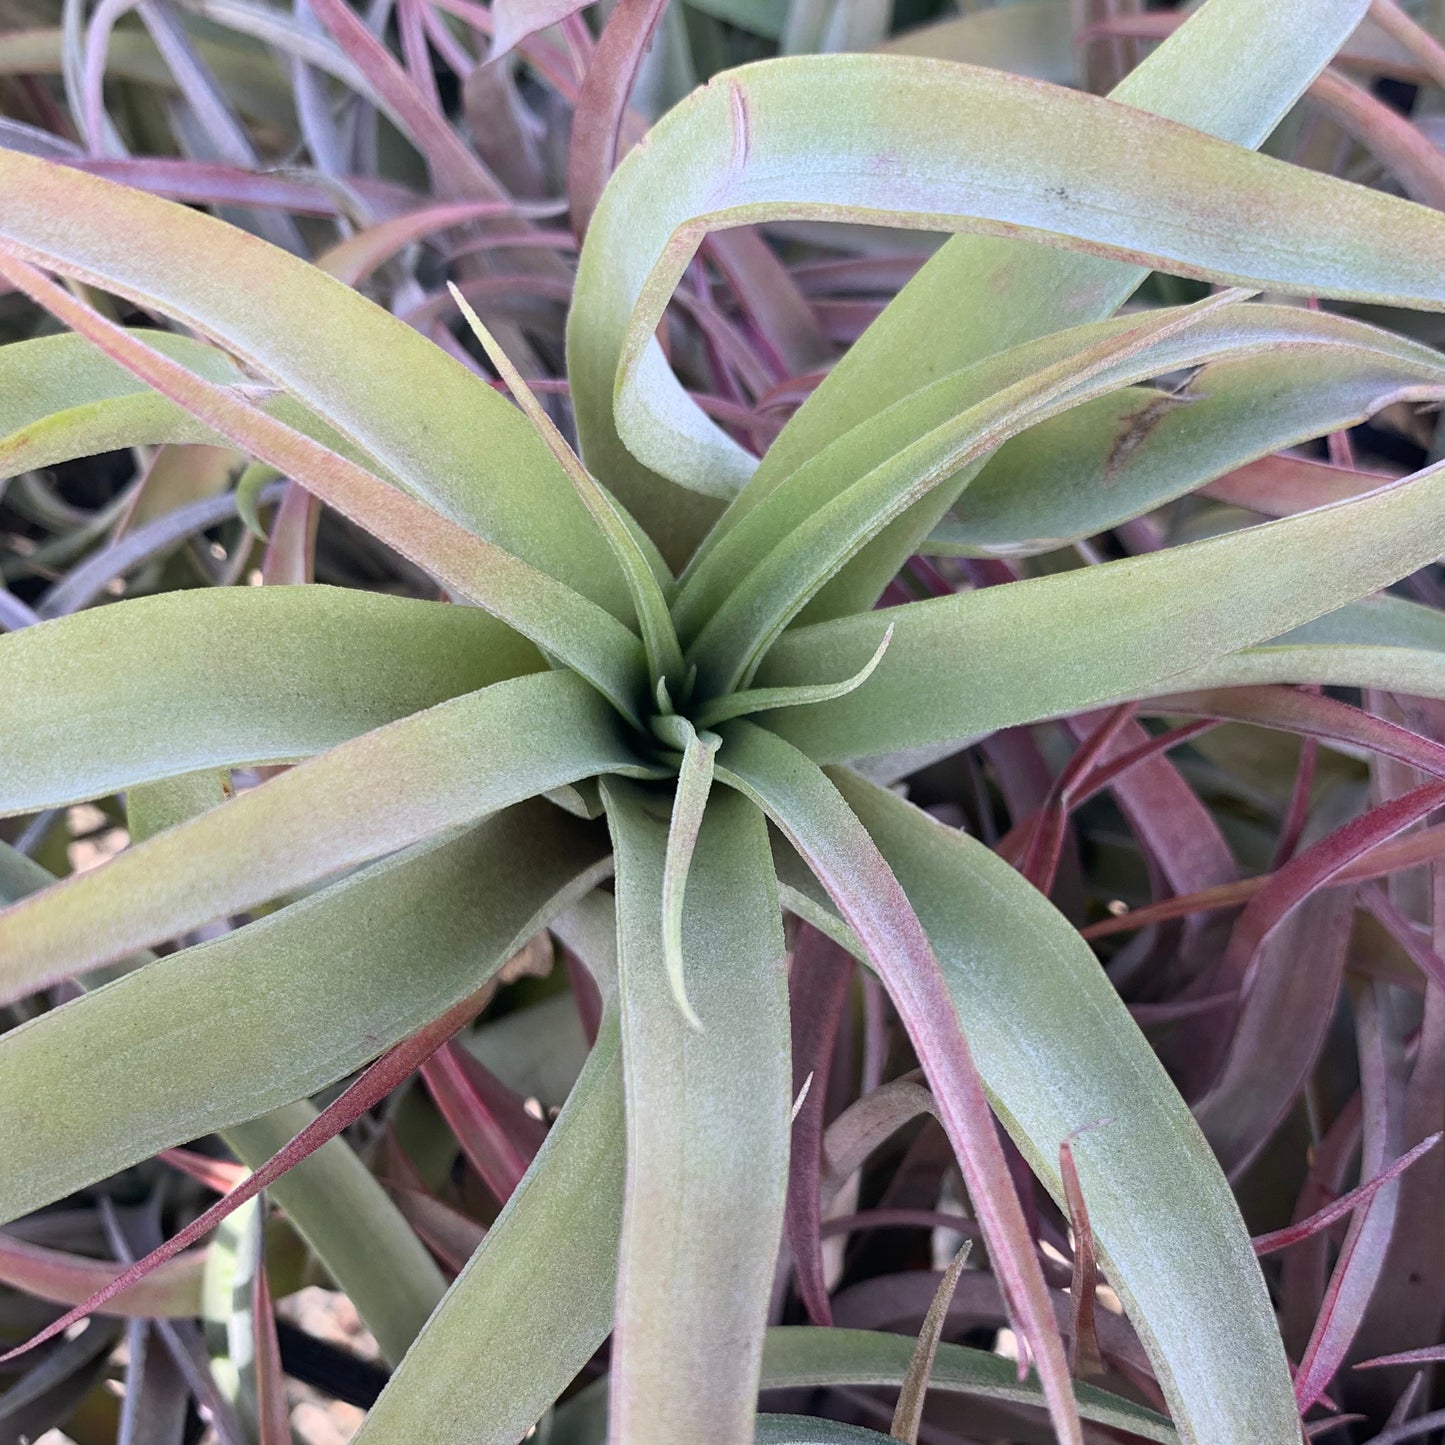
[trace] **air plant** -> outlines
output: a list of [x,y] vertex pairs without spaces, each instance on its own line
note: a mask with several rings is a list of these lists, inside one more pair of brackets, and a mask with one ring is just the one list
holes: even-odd
[[[880,1440],[860,1427],[757,1410],[759,1387],[900,1383],[911,1436],[932,1348],[934,1388],[1046,1406],[1057,1439],[1082,1442],[1085,1422],[1196,1445],[1287,1445],[1331,1383],[1380,1198],[1414,1159],[1372,1121],[1333,1312],[1298,1352],[1296,1376],[1229,1181],[1287,1114],[1316,1055],[1304,1051],[1252,1096],[1260,961],[1335,882],[1445,803],[1441,744],[1297,683],[1445,698],[1440,613],[1381,591],[1432,562],[1445,545],[1445,474],[1437,466],[1262,525],[1021,581],[997,558],[1045,552],[1132,522],[1247,463],[1399,406],[1445,399],[1445,364],[1430,345],[1288,297],[1445,311],[1445,219],[1422,205],[1253,153],[1360,22],[1365,0],[1209,0],[1105,100],[988,70],[901,55],[798,56],[726,70],[665,115],[596,194],[572,191],[582,243],[565,338],[578,451],[460,289],[453,300],[511,401],[438,343],[287,250],[203,214],[46,158],[0,152],[0,275],[67,329],[0,349],[0,367],[31,400],[5,442],[39,464],[122,446],[201,443],[249,458],[247,493],[284,478],[293,539],[324,504],[435,581],[430,599],[304,584],[169,591],[31,625],[0,639],[0,807],[9,818],[124,794],[133,844],[97,868],[55,882],[16,849],[0,851],[0,998],[11,1002],[79,979],[86,990],[0,1035],[0,1220],[12,1220],[215,1131],[255,1172],[145,1262],[119,1271],[82,1307],[113,1300],[224,1215],[245,1224],[253,1303],[260,1215],[230,1212],[269,1187],[399,1367],[360,1430],[361,1442],[516,1440],[545,1414],[611,1334],[606,1431],[617,1442]],[[1212,1147],[1078,930],[1049,902],[1071,807],[1179,739],[1138,731],[1138,714],[1247,722],[1367,749],[1432,777],[1281,861],[1191,989],[1215,1021],[1172,1066],[1209,1129]],[[1020,1342],[1019,1368],[929,1334],[921,1354],[886,1332],[767,1325],[785,1218],[810,1312],[828,1314],[817,1241],[818,1100],[793,1063],[820,1051],[789,999],[789,933],[795,999],[842,1002],[836,952],[862,961],[888,994],[928,1085],[872,1101],[874,1141],[927,1108],[946,1130],[989,1270]],[[594,1044],[564,1109],[450,1289],[398,1207],[336,1135],[448,1044],[507,960],[546,927],[590,970],[602,1000]],[[667,303],[709,233],[821,221],[955,232],[758,457],[688,395],[658,338]],[[992,849],[891,786],[982,736],[1105,707],[1030,829]],[[1074,1228],[1069,1348],[1018,1183],[1020,1157]],[[995,559],[926,601],[888,595],[919,550]],[[1363,1090],[1374,1100],[1395,1037],[1374,984],[1357,995]],[[1094,1255],[1144,1348],[1132,1360],[1093,1319]],[[1150,270],[1207,284],[1187,304],[1125,307]],[[467,176],[468,152],[431,130],[433,181]],[[660,8],[622,5],[616,17],[635,57]],[[789,1201],[794,1109],[814,1156]],[[243,926],[155,956],[220,919]],[[319,1114],[305,1101],[361,1071]],[[1111,1391],[1071,1377],[1109,1364]]]

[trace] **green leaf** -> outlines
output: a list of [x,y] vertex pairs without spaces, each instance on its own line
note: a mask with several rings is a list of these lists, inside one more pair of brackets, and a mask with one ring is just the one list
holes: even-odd
[[448,282],[449,289],[468,326],[525,415],[548,446],[604,536],[625,579],[645,646],[653,686],[669,678],[680,685],[683,674],[681,650],[670,618],[665,590],[673,581],[644,533],[640,537],[636,525],[583,465],[522,376],[454,283]]
[[616,714],[574,674],[544,673],[494,685],[367,734],[299,765],[224,804],[0,913],[0,996],[13,997],[222,916],[234,914],[347,869],[469,823],[561,784],[602,771],[642,773],[622,739]]
[[615,1004],[605,1011],[596,1044],[562,1112],[516,1191],[365,1420],[354,1445],[414,1445],[421,1419],[429,1445],[515,1445],[602,1344],[612,1325],[622,1207],[625,1133],[619,1024]]
[[1294,1445],[1299,1429],[1291,1382],[1269,1297],[1233,1196],[1201,1133],[1091,952],[1064,918],[1005,862],[965,834],[942,826],[893,794],[837,769],[832,778],[897,873],[933,942],[996,1109],[1035,1172],[1062,1203],[1058,1145],[1082,1125],[1110,1121],[1073,1137],[1072,1152],[1086,1194],[1100,1259],[1154,1363],[1182,1440],[1206,1445]]
[[1285,682],[1378,688],[1423,697],[1445,697],[1445,616],[1434,609],[1393,596],[1380,596],[1351,604],[1254,647],[1218,659],[1173,678],[1159,692],[1193,691],[1201,688]]
[[973,11],[908,30],[887,40],[880,48],[893,53],[909,54],[989,67],[1063,85],[1076,84],[1076,63],[1068,0],[1015,0],[1009,4]]
[[[839,1328],[825,1329],[805,1327],[771,1327],[765,1340],[762,1379],[763,1389],[790,1389],[814,1386],[857,1385],[902,1386],[915,1345],[905,1335]],[[982,1350],[941,1342],[929,1381],[931,1389],[1044,1407],[1044,1399],[1034,1374],[1020,1382],[1014,1362]],[[1081,1418],[1165,1445],[1174,1445],[1178,1438],[1170,1423],[1154,1412],[1082,1382],[1074,1386]]]
[[265,412],[232,389],[204,380],[84,304],[34,268],[0,250],[0,275],[132,372],[211,425],[235,445],[266,462],[430,572],[458,596],[471,599],[592,681],[625,716],[631,717],[643,654],[641,644],[622,622],[562,582],[445,517],[345,457]]
[[758,1415],[755,1437],[756,1445],[887,1445],[892,1437],[865,1428],[812,1417],[776,1414]]
[[543,666],[534,647],[480,610],[320,586],[210,589],[174,592],[98,608],[0,637],[0,731],[9,739],[0,762],[0,811],[13,814],[102,796],[132,785],[207,768],[294,761],[448,699]]
[[956,555],[1024,555],[1047,551],[1106,530],[1187,493],[1251,461],[1324,434],[1358,425],[1397,400],[1422,399],[1421,381],[1442,379],[1437,358],[1417,369],[1381,355],[1353,354],[1341,347],[1336,353],[1269,354],[1208,364],[1177,392],[1143,388],[1085,403],[1006,442],[925,544],[928,551]]
[[[82,456],[140,445],[175,443],[215,444],[224,442],[222,435],[146,385],[79,335],[68,332],[0,346],[0,479]],[[215,346],[162,330],[130,328],[129,334],[146,342],[200,378],[250,393],[267,413],[390,480],[396,480],[372,458],[284,393],[258,386],[231,357]]]
[[993,72],[898,56],[823,56],[764,62],[726,74],[673,110],[619,169],[584,245],[569,336],[570,364],[588,459],[632,502],[616,462],[622,442],[645,466],[712,495],[729,495],[751,474],[751,462],[686,397],[652,336],[664,307],[707,228],[785,219],[880,220],[901,226],[1027,236],[1210,280],[1439,308],[1445,302],[1434,258],[1445,251],[1445,225],[1428,209],[1260,156],[1133,108]]
[[960,1013],[950,1000],[938,960],[908,897],[863,824],[825,774],[779,737],[741,719],[725,726],[716,775],[754,801],[800,854],[863,944],[867,960],[885,985],[933,1089],[939,1112],[988,1245],[1010,1314],[1040,1369],[1054,1427],[1064,1442],[1082,1441],[1062,1344],[1032,1240],[993,1125]]
[[713,780],[714,756],[720,741],[714,734],[698,734],[683,718],[676,719],[687,732],[682,762],[680,763],[667,836],[661,893],[662,935],[666,970],[673,999],[690,1025],[701,1032],[702,1025],[688,997],[686,987],[683,937],[687,881]]
[[[167,442],[212,442],[217,435],[142,384],[79,337],[67,333],[0,346],[0,476],[7,477],[77,457],[134,445]],[[239,367],[220,350],[188,338],[162,333],[151,333],[156,347],[197,373],[222,384],[239,385],[247,379]]]
[[[828,443],[932,380],[1039,335],[1110,315],[1148,274],[1140,267],[1010,239],[965,234],[948,241],[816,389],[771,447],[746,494],[758,498]],[[1110,98],[1245,146],[1259,146],[1366,14],[1366,0],[1206,0],[1182,27],[1143,59]],[[835,614],[860,610],[849,602],[861,590],[849,568],[820,596],[818,605]]]
[[698,727],[711,727],[736,717],[746,716],[750,713],[828,701],[848,694],[864,684],[876,669],[891,641],[892,633],[888,628],[869,662],[850,677],[832,684],[817,684],[799,689],[769,688],[746,690],[729,693],[702,705],[698,712]]
[[[865,446],[876,463],[840,494],[825,501],[819,492],[849,477],[850,465],[826,452],[779,487],[709,554],[691,580],[688,591],[736,572],[739,542],[744,562],[765,531],[771,550],[707,612],[705,624],[689,648],[703,693],[723,692],[748,679],[765,649],[822,583],[863,547],[890,521],[928,501],[921,525],[932,525],[961,484],[960,471],[1033,422],[1133,380],[1233,353],[1247,354],[1293,341],[1310,348],[1335,334],[1333,327],[1295,326],[1305,312],[1286,313],[1229,305],[1230,292],[1190,307],[1157,311],[1059,333],[978,365],[977,392],[986,395],[896,452],[879,451],[892,413],[871,424]],[[1439,395],[1445,372],[1422,352],[1407,363],[1415,383],[1400,381],[1393,394]],[[893,409],[916,416],[920,401],[931,411],[952,388],[948,380]],[[904,536],[900,554],[887,559],[890,573],[921,538]]]
[[0,1135],[8,1165],[0,1178],[0,1222],[17,1217],[179,1142],[250,1119],[312,1094],[360,1067],[479,987],[528,936],[594,883],[604,867],[606,841],[600,831],[536,801],[505,812],[448,844],[387,861],[219,939],[171,954],[0,1037]]
[[1199,668],[1371,593],[1435,559],[1445,515],[1445,466],[1437,466],[1366,496],[1196,544],[1062,574],[793,630],[782,637],[764,661],[758,680],[767,685],[798,686],[846,673],[868,659],[886,626],[894,627],[893,642],[868,687],[834,701],[765,715],[768,725],[820,761],[835,761],[972,736],[1129,697],[1208,685],[1194,675]]
[[735,793],[713,795],[701,824],[687,897],[683,939],[690,992],[705,1030],[698,1033],[683,1018],[672,997],[660,923],[668,829],[667,812],[636,790],[604,780],[603,791],[616,852],[620,1003],[627,1116],[627,1171],[611,1392],[612,1437],[632,1445],[706,1439],[720,1445],[751,1441],[763,1336],[781,1234],[787,1179],[791,1075],[784,942],[764,820],[755,807]]
[[[1426,391],[1443,377],[1438,354],[1429,348],[1341,318],[1290,308],[1259,305],[1117,318],[1051,333],[937,379],[856,427],[803,464],[757,502],[744,493],[700,547],[685,571],[674,611],[684,642],[692,642],[724,604],[739,580],[776,549],[797,548],[793,533],[862,478],[885,467],[897,469],[912,448],[916,461],[898,474],[898,487],[917,481],[924,465],[940,466],[918,447],[929,434],[941,439],[973,424],[1012,415],[1020,426],[1048,413],[1028,410],[1029,400],[1071,410],[1089,395],[1082,368],[1086,362],[1104,367],[1093,378],[1098,390],[1107,391],[1150,376],[1152,366],[1171,369],[1283,352],[1282,364],[1358,365],[1362,371],[1389,372],[1403,389],[1413,382]],[[858,595],[852,611],[867,610],[932,519],[939,517],[985,462],[986,447],[969,464],[963,454],[934,474],[926,501],[908,509],[863,549],[881,568],[866,567],[874,591]],[[804,610],[804,620],[822,620],[820,599]],[[1181,327],[1178,333],[1149,338],[1150,327]],[[1111,345],[1121,349],[1112,366],[1106,364]],[[1011,414],[1010,397],[1024,407]]]
[[[605,543],[555,461],[522,415],[478,377],[409,326],[316,268],[195,210],[9,150],[0,152],[0,238],[17,254],[169,316],[223,345],[250,371],[281,388],[451,520],[568,584],[624,619],[630,612],[625,586]],[[258,304],[257,298],[282,298],[285,304]],[[151,239],[144,248],[133,245],[138,234]]]

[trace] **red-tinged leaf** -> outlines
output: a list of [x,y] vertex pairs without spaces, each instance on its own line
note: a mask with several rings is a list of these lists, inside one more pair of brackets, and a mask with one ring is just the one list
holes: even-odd
[[[1286,1116],[1303,1089],[1329,1034],[1349,947],[1354,902],[1352,890],[1335,888],[1309,894],[1258,949],[1242,1004],[1232,989],[1223,989],[1224,1005],[1209,1012],[1209,1042],[1220,1041],[1225,1051],[1208,1091],[1195,1105],[1195,1114],[1227,1174],[1236,1178],[1259,1153]],[[1181,1053],[1195,1043],[1197,1030],[1185,1035]]]
[[1372,0],[1370,11],[1370,22],[1419,62],[1425,74],[1438,85],[1445,85],[1445,48],[1436,37],[1401,9],[1396,0]]
[[827,1089],[838,1033],[853,980],[853,963],[844,950],[809,925],[800,927],[789,978],[794,1093],[796,1097],[810,1077],[813,1081],[793,1120],[789,1183],[785,1220],[788,1243],[793,1257],[798,1292],[810,1319],[819,1326],[832,1324],[821,1247],[821,1180]]
[[320,255],[317,265],[352,287],[359,286],[378,268],[405,248],[430,236],[475,220],[523,216],[534,217],[554,214],[557,208],[550,204],[529,204],[506,201],[473,201],[435,205],[414,210],[378,223],[347,238]]
[[833,349],[824,335],[815,311],[796,283],[792,271],[785,267],[760,235],[744,228],[715,233],[704,246],[707,254],[722,273],[762,347],[771,355],[772,368],[779,379],[809,372],[832,359]]
[[459,1042],[448,1042],[421,1066],[422,1079],[467,1159],[499,1203],[504,1204],[517,1187],[546,1135],[545,1125],[525,1110],[522,1100],[469,1053]]
[[320,499],[295,482],[286,485],[267,543],[261,569],[265,585],[303,585],[314,582],[315,545],[321,510]]
[[1150,712],[1197,714],[1220,720],[1244,722],[1277,729],[1332,744],[1345,743],[1369,749],[1373,753],[1403,762],[1435,776],[1445,776],[1445,746],[1412,730],[1312,690],[1273,684],[1242,688],[1220,688],[1154,700],[1148,705]]
[[255,1272],[252,1291],[252,1313],[254,1322],[256,1411],[257,1417],[257,1445],[292,1445],[289,1409],[275,1316],[265,1267],[258,1267]]
[[[1396,1202],[1396,1228],[1385,1263],[1382,1280],[1354,1342],[1354,1354],[1380,1357],[1441,1337],[1445,1313],[1445,1237],[1439,1227],[1443,1156],[1434,1155],[1401,1179]],[[1445,990],[1432,982],[1426,984],[1423,1014],[1415,1036],[1414,1059],[1404,1093],[1401,1147],[1431,1136],[1445,1117]],[[1409,1385],[1402,1372],[1369,1375],[1353,1383],[1352,1403],[1377,1415]],[[1445,878],[1437,865],[1431,878],[1432,954],[1445,947]]]
[[1327,69],[1314,81],[1309,90],[1310,99],[1345,131],[1372,153],[1399,182],[1405,193],[1418,202],[1438,208],[1445,206],[1445,156],[1404,116],[1360,86]]
[[1387,1356],[1382,1356],[1356,1363],[1351,1367],[1357,1370],[1363,1370],[1445,1362],[1445,1342]]
[[1337,829],[1277,871],[1248,904],[1234,927],[1216,979],[1216,984],[1246,986],[1259,950],[1290,913],[1321,887],[1339,877],[1348,865],[1418,822],[1445,803],[1445,782],[1435,781],[1383,804]]
[[1069,813],[1088,777],[1131,719],[1133,704],[1124,704],[1108,712],[1094,729],[1086,732],[1082,723],[1074,730],[1082,743],[1054,783],[1050,796],[1035,819],[1017,864],[1020,872],[1043,893],[1050,894],[1062,851]]
[[[1192,895],[1134,909],[1124,914],[1091,924],[1081,930],[1082,937],[1091,940],[1133,930],[1199,911],[1232,907],[1246,903],[1262,890],[1276,874],[1270,873]],[[1436,825],[1369,849],[1360,859],[1342,869],[1331,884],[1343,884],[1367,881],[1431,861],[1445,853],[1445,825]]]
[[[343,214],[340,192],[298,175],[248,170],[215,162],[163,156],[143,156],[128,158],[90,157],[56,157],[59,164],[182,203],[266,208],[333,219]],[[385,211],[416,201],[415,195],[404,188],[363,176],[347,177],[347,181],[364,201]]]
[[242,1183],[155,1250],[122,1271],[83,1302],[19,1346],[0,1356],[0,1365],[61,1334],[181,1253],[241,1206],[357,1120],[413,1074],[423,1062],[473,1017],[480,1001],[474,996],[461,1001],[434,1021],[378,1058],[295,1138]]
[[[940,1274],[932,1271],[911,1271],[874,1277],[840,1291],[833,1300],[837,1327],[908,1333],[916,1331],[935,1295]],[[1009,1318],[998,1281],[990,1271],[966,1270],[959,1280],[947,1318],[947,1331],[955,1334],[969,1329],[997,1327]],[[1106,1310],[1098,1318],[1101,1345],[1109,1364],[1140,1385],[1153,1399],[1158,1400],[1157,1386],[1153,1386],[1148,1359],[1124,1318]],[[1050,1290],[1051,1305],[1063,1331],[1070,1326],[1070,1306],[1067,1294],[1061,1289]]]
[[1397,479],[1395,474],[1338,467],[1324,462],[1280,454],[1254,461],[1202,487],[1199,494],[1272,517],[1281,517],[1365,495]]
[[245,1177],[246,1171],[242,1165],[223,1160],[214,1159],[180,1147],[161,1151],[158,1157],[217,1193],[226,1193],[237,1186]]
[[[124,1270],[121,1266],[34,1244],[0,1233],[0,1283],[55,1304],[76,1305],[113,1286]],[[199,1312],[204,1250],[174,1259],[110,1297],[103,1314],[127,1317],[190,1317]]]
[[1077,1379],[1101,1373],[1103,1368],[1095,1322],[1098,1269],[1092,1228],[1086,1203],[1074,1160],[1071,1139],[1067,1138],[1060,1143],[1060,1169],[1073,1239],[1073,1259],[1070,1289],[1073,1329],[1070,1341],[1070,1369]]
[[628,100],[650,40],[666,9],[666,0],[618,0],[603,30],[574,111],[568,160],[567,188],[574,230],[579,237],[583,236],[603,190],[618,161],[619,143]]
[[506,200],[503,189],[478,158],[467,148],[442,112],[431,105],[402,66],[344,0],[309,0],[312,10],[368,80],[391,117],[426,158],[436,190],[444,199],[495,201]]
[[822,771],[778,737],[743,721],[725,725],[718,775],[757,801],[808,864],[862,942],[903,1021],[930,1081],[1019,1333],[1039,1371],[1056,1431],[1065,1442],[1083,1441],[1058,1325],[1049,1307],[1046,1287],[965,1035],[933,951],[905,894],[866,830]]
[[491,16],[493,42],[488,61],[495,61],[516,47],[522,40],[564,20],[586,8],[594,0],[494,0]]
[[1420,1438],[1445,1425],[1445,1410],[1436,1410],[1404,1423],[1399,1424],[1376,1435],[1369,1441],[1367,1445],[1402,1445],[1406,1441]]
[[[1378,1174],[1303,1220],[1255,1238],[1252,1242],[1258,1255],[1264,1256],[1289,1247],[1324,1230],[1367,1204],[1382,1187],[1396,1179],[1440,1142],[1442,1134],[1436,1133],[1423,1141]],[[1395,1364],[1412,1362],[1404,1357],[1383,1358],[1353,1368],[1366,1368],[1373,1364]]]
[[422,1189],[392,1185],[389,1191],[403,1216],[452,1278],[459,1274],[485,1239],[487,1231],[481,1224]]
[[1439,988],[1445,988],[1445,962],[1435,950],[1420,934],[1417,928],[1392,900],[1387,892],[1377,884],[1368,884],[1360,890],[1360,897],[1365,906],[1376,918],[1427,978]]
[[[1295,1376],[1295,1395],[1302,1414],[1320,1400],[1343,1363],[1378,1281],[1395,1224],[1397,1182],[1389,1182],[1353,1217],[1326,1290],[1323,1305]],[[1362,1167],[1373,1175],[1381,1169],[1392,1136],[1398,1129],[1395,1073],[1398,1067],[1393,1021],[1381,1016],[1391,1004],[1384,986],[1367,984],[1354,994],[1365,1127]]]

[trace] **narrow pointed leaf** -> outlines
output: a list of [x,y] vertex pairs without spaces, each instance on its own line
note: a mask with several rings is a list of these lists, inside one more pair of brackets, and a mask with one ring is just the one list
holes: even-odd
[[[912,1357],[913,1343],[904,1335],[851,1329],[796,1327],[770,1328],[764,1348],[763,1386],[776,1389],[838,1385],[901,1386]],[[1019,1382],[1013,1362],[988,1352],[940,1342],[929,1381],[933,1390],[1045,1406],[1035,1375]],[[1082,1383],[1074,1386],[1081,1418],[1165,1445],[1172,1445],[1179,1437],[1164,1418],[1143,1407]]]
[[900,1395],[895,1409],[890,1435],[908,1445],[917,1445],[929,1383],[954,1290],[971,1251],[971,1242],[966,1242],[944,1273],[925,1319],[900,1389]]
[[689,727],[683,760],[680,764],[666,846],[662,888],[662,923],[664,955],[669,985],[676,1003],[689,1024],[701,1032],[702,1024],[687,996],[683,939],[686,884],[712,785],[715,753],[720,741],[713,735],[697,733]]

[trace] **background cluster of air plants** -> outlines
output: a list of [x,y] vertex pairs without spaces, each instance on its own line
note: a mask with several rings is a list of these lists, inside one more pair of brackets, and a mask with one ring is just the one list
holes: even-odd
[[[998,851],[1079,927],[1201,1122],[1257,1240],[1310,1437],[1363,1442],[1445,1439],[1445,1018],[1445,720],[1445,703],[1376,690],[1225,687],[1003,730],[918,765],[906,781],[910,798]],[[1140,0],[618,0],[611,8],[561,0],[98,0],[0,0],[0,144],[209,210],[354,285],[486,377],[495,375],[460,319],[448,282],[472,305],[564,432],[572,427],[563,339],[580,236],[615,165],[654,118],[720,70],[779,53],[881,49],[968,62],[1107,93],[1183,16]],[[0,1443],[321,1445],[350,1438],[420,1320],[374,1340],[279,1203],[267,1194],[74,1329],[0,1368]],[[436,598],[428,575],[294,485],[228,448],[180,441],[56,463],[37,399],[0,356],[0,628],[9,631],[124,598],[188,588],[319,582],[405,597]],[[920,1334],[947,1264],[976,1232],[953,1153],[882,985],[819,931],[789,919],[795,1094],[786,1233],[771,1320]],[[988,499],[945,520],[884,594],[882,606],[1094,566],[1362,494],[1445,456],[1436,409],[1402,400],[1329,437],[1234,461],[1219,435],[1239,398],[1195,398],[1187,371],[1083,407],[1077,456],[1063,430],[1022,435],[993,479],[1049,477],[1037,541],[991,536]],[[526,1171],[596,1040],[601,1001],[568,936],[542,932],[518,953],[457,1035],[348,1111],[349,1162],[332,1166],[337,1247],[366,1250],[370,1196],[348,1171],[364,1164],[418,1240],[417,1312],[463,1267]],[[938,244],[927,234],[797,221],[710,235],[670,304],[662,334],[675,370],[708,414],[757,455]],[[0,1230],[0,1345],[18,1345],[196,1216],[312,1117],[296,1105],[289,1128],[199,1139]],[[1270,154],[1445,209],[1445,3],[1383,0],[1263,147]],[[901,1433],[924,1443],[1051,1440],[1035,1393],[1013,1392],[1014,1371],[952,1383],[944,1354],[919,1424],[895,1409],[896,1381],[815,1378],[778,1356],[764,1366],[770,1407]],[[1084,1201],[1062,1211],[1005,1142],[1080,1376],[1162,1409],[1148,1358],[1105,1283],[1096,1294]],[[22,854],[57,875],[92,867],[182,807],[159,798],[154,821],[118,797],[0,821],[0,881],[28,890]],[[976,1249],[941,1315],[942,1339],[1017,1357],[999,1282]],[[1130,502],[1165,444],[1187,454],[1193,428],[1220,464],[1207,484],[1136,516]],[[537,1429],[552,1445],[599,1440],[604,1350]],[[1409,310],[1331,306],[1438,347],[1441,320]],[[18,291],[0,291],[0,341],[58,329]],[[1205,284],[1154,275],[1128,304],[1139,310],[1205,298]],[[79,992],[64,982],[3,1007],[0,1029],[16,1027]],[[1445,611],[1445,574],[1431,564],[1393,590]],[[1105,407],[1117,440],[1101,466],[1087,444]],[[109,680],[101,659],[76,693],[103,709]],[[148,320],[75,283],[119,322]],[[1103,1415],[1088,1440],[1136,1439]],[[285,294],[254,298],[284,315]]]

